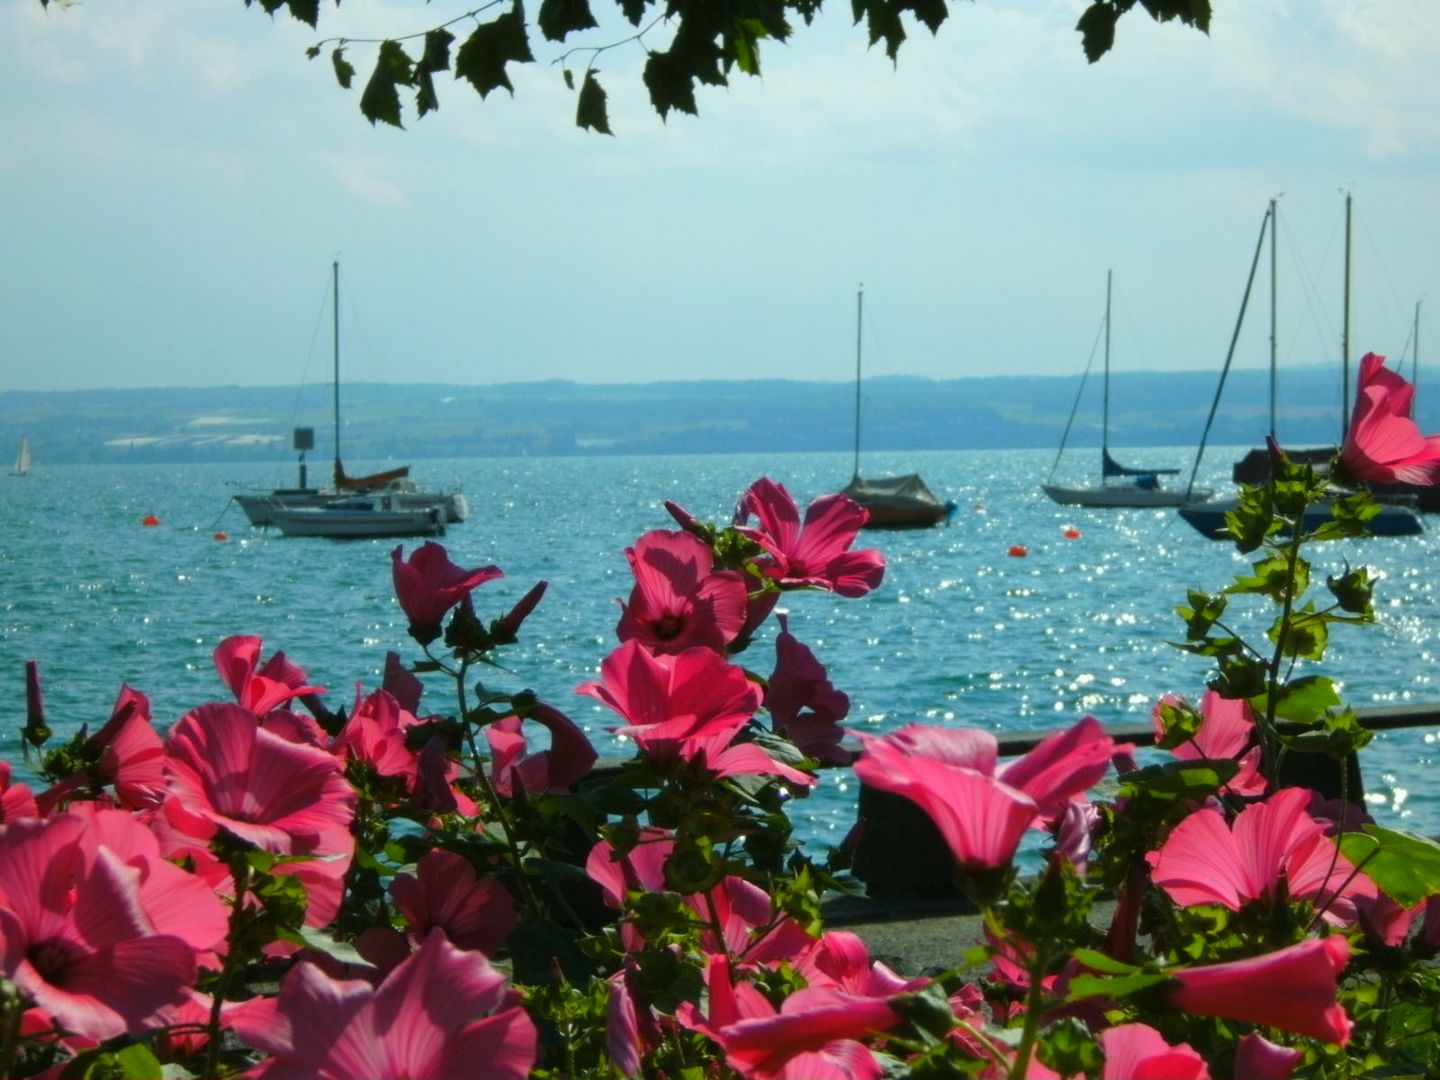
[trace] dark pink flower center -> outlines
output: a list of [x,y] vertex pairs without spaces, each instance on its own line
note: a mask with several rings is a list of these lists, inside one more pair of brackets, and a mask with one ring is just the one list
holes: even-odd
[[63,985],[67,973],[71,965],[80,958],[80,951],[74,943],[61,939],[51,939],[33,944],[26,952],[26,958],[45,981],[53,985]]
[[667,612],[654,621],[653,627],[657,637],[666,640],[672,639],[679,636],[684,626],[684,621],[681,616],[671,612]]

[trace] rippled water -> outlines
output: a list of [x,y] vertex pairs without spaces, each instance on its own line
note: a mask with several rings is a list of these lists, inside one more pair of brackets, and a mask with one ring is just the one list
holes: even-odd
[[[1037,488],[1050,465],[1049,451],[874,454],[864,463],[871,474],[916,470],[960,508],[952,527],[911,533],[866,533],[862,542],[883,549],[890,563],[882,589],[857,601],[814,592],[787,597],[792,630],[814,650],[852,700],[851,727],[877,731],[914,721],[1018,730],[1052,727],[1088,713],[1110,722],[1143,720],[1159,693],[1200,693],[1208,667],[1167,644],[1181,633],[1174,609],[1190,586],[1217,590],[1245,565],[1227,545],[1205,541],[1167,511],[1091,511],[1055,506]],[[292,481],[291,472],[261,465],[37,467],[28,478],[0,477],[0,679],[8,680],[9,723],[0,723],[0,748],[15,761],[23,718],[23,660],[40,659],[52,726],[61,731],[104,721],[123,681],[150,695],[158,725],[166,726],[196,704],[224,696],[210,654],[231,633],[257,633],[347,704],[357,684],[376,685],[387,649],[414,656],[390,588],[390,541],[331,542],[250,530],[230,494]],[[476,600],[482,617],[494,617],[542,577],[551,589],[493,683],[510,691],[529,685],[591,730],[604,751],[617,749],[602,730],[614,717],[574,691],[615,643],[616,601],[631,587],[622,549],[646,529],[672,527],[660,503],[671,498],[701,518],[725,519],[752,479],[773,475],[802,501],[842,485],[850,470],[846,455],[735,455],[639,458],[460,460],[422,463],[415,471],[421,483],[463,486],[472,514],[443,541],[460,565],[499,564],[508,576],[483,587]],[[1363,561],[1385,576],[1376,593],[1382,627],[1336,631],[1324,667],[1354,705],[1437,702],[1437,520],[1425,537],[1358,542],[1316,550],[1317,577]],[[1380,735],[1362,759],[1373,812],[1386,822],[1440,834],[1440,793],[1430,781],[1437,732],[1414,730]],[[804,835],[837,841],[853,818],[854,778],[835,771],[795,811]],[[772,627],[742,660],[768,674]],[[1222,487],[1233,453],[1212,450],[1208,482]],[[1259,617],[1237,621],[1256,637],[1264,630]],[[1160,462],[1185,463],[1183,451],[1161,451]],[[1029,549],[1025,559],[1007,554],[1016,543]],[[147,513],[161,518],[159,527],[140,526]]]

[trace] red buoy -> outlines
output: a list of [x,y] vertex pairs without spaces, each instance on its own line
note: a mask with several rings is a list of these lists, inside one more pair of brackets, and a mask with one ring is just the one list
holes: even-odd
[[1079,530],[1071,525],[1065,528],[1063,533],[1064,537],[1071,540],[1080,538],[1081,534]]
[[228,540],[228,534],[223,531],[218,531],[213,534],[212,539],[216,541],[224,541]]
[[1022,545],[1017,544],[1011,546],[1008,551],[1008,555],[1012,557],[1026,557],[1028,554],[1028,549]]
[[142,526],[148,527],[152,527],[160,525],[160,519],[156,516],[152,514],[147,514],[141,521]]

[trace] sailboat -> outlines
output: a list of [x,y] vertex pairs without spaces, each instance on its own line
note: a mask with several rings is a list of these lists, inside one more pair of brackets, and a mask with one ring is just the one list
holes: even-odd
[[[1160,487],[1160,476],[1179,474],[1179,469],[1138,468],[1122,465],[1113,458],[1108,448],[1111,307],[1113,271],[1107,271],[1106,301],[1104,323],[1104,354],[1101,457],[1101,484],[1092,486],[1074,487],[1054,484],[1048,480],[1040,486],[1050,498],[1059,504],[1099,508],[1136,508],[1177,507],[1188,500],[1203,501],[1214,493],[1207,489],[1169,490]],[[1052,479],[1061,457],[1069,431],[1068,424],[1050,474]]]
[[[1192,471],[1192,481],[1197,470],[1233,358],[1268,229],[1270,245],[1271,321],[1270,340],[1270,434],[1273,439],[1276,427],[1276,246],[1278,211],[1277,200],[1272,198],[1265,213],[1235,328]],[[1382,503],[1380,512],[1367,523],[1369,533],[1379,536],[1413,535],[1425,531],[1416,511],[1416,489],[1409,485],[1370,485]],[[1350,271],[1352,196],[1346,192],[1342,356],[1342,425],[1348,427],[1350,410]],[[1238,508],[1238,498],[1202,503],[1187,503],[1178,509],[1179,516],[1203,535],[1212,539],[1229,539],[1226,515]],[[1267,483],[1272,473],[1268,448],[1256,448],[1234,465],[1231,474],[1236,483],[1255,485]],[[1292,462],[1325,467],[1338,452],[1338,446],[1285,450]],[[1308,506],[1304,526],[1312,529],[1332,517],[1327,503]]]
[[841,492],[868,510],[869,516],[863,527],[892,529],[931,527],[950,520],[956,508],[954,502],[942,502],[917,474],[875,478],[862,478],[859,465],[860,453],[862,360],[863,286],[857,291],[854,465],[852,479]]
[[308,486],[305,451],[313,448],[313,428],[297,428],[294,433],[294,447],[299,453],[299,485],[294,488],[278,488],[270,492],[238,495],[234,498],[254,526],[280,525],[279,516],[287,509],[324,507],[360,496],[384,496],[388,507],[394,510],[423,510],[439,505],[444,521],[461,522],[468,516],[468,504],[462,492],[422,492],[408,479],[409,465],[359,477],[347,475],[343,466],[340,447],[340,350],[338,265],[338,261],[332,263],[333,387],[334,461],[332,488],[320,489]]
[[28,437],[22,437],[10,475],[15,476],[27,476],[31,468],[32,458],[31,446]]

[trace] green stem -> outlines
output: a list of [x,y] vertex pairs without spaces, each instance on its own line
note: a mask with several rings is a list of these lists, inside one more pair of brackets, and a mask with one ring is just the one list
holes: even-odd
[[1295,599],[1296,572],[1299,561],[1303,534],[1304,506],[1296,516],[1295,526],[1291,531],[1291,538],[1284,548],[1287,569],[1281,616],[1273,655],[1267,666],[1266,705],[1263,722],[1259,727],[1267,782],[1272,789],[1278,787],[1279,765],[1279,749],[1276,714],[1280,695],[1280,671],[1291,633]]
[[467,675],[471,660],[462,658],[459,670],[455,672],[459,713],[471,755],[472,773],[501,828],[525,912],[532,920],[543,921],[544,914],[527,878],[515,830],[504,805],[487,776],[484,761],[479,753],[473,726],[470,722],[465,687]]
[[1045,950],[1037,948],[1029,968],[1029,985],[1026,997],[1026,1013],[1021,1038],[1010,1072],[1010,1080],[1024,1080],[1028,1075],[1030,1062],[1038,1036],[1042,1015],[1043,991],[1043,975],[1048,963],[1048,956]]
[[24,1004],[17,987],[7,980],[0,980],[0,1022],[3,1022],[3,1042],[0,1042],[0,1077],[8,1077],[12,1075],[12,1068],[20,1048],[20,1032],[24,1009]]
[[245,908],[245,899],[251,884],[252,870],[244,854],[232,856],[230,867],[235,889],[234,905],[231,912],[227,934],[227,951],[220,975],[215,987],[207,1030],[208,1036],[206,1076],[218,1076],[222,1040],[221,1013],[236,973],[247,960],[245,942],[245,924],[249,916]]

